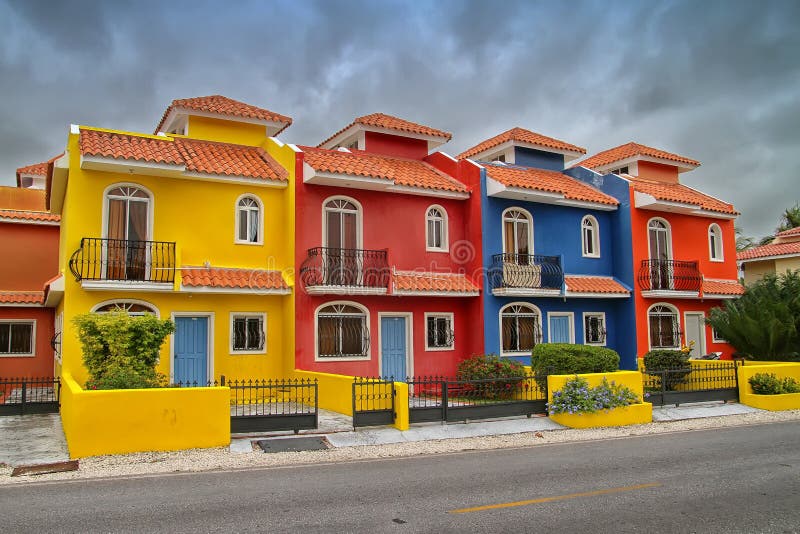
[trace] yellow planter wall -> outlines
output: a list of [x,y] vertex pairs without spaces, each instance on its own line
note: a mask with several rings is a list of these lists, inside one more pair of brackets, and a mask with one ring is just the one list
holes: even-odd
[[81,458],[89,456],[149,451],[164,451],[225,446],[230,444],[230,393],[228,387],[202,388],[173,388],[134,390],[84,391],[68,372],[62,376],[61,404],[61,419],[71,458]]
[[317,379],[319,391],[319,408],[351,416],[353,415],[352,406],[352,393],[353,377],[349,376],[300,370],[296,370],[293,377],[312,380]]
[[748,379],[759,373],[774,374],[777,378],[791,377],[800,382],[800,363],[781,363],[773,362],[763,365],[755,365],[751,363],[739,368],[739,391],[740,403],[757,408],[772,411],[791,410],[800,409],[800,393],[776,395],[758,395],[754,394]]

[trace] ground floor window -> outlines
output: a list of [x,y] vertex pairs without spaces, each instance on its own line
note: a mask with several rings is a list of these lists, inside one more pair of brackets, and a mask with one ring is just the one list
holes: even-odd
[[30,356],[34,354],[35,321],[29,320],[21,321],[4,321],[0,322],[0,355],[11,356]]
[[501,327],[501,345],[503,353],[530,353],[535,345],[541,342],[542,338],[541,327],[541,316],[538,310],[534,306],[525,304],[510,304],[502,309],[500,313]]
[[319,359],[339,359],[356,358],[360,359],[369,357],[369,331],[366,311],[354,304],[333,304],[320,308],[317,313],[317,353]]
[[441,314],[425,313],[426,329],[426,350],[454,350],[454,338],[453,313],[443,313]]
[[260,313],[235,313],[231,315],[231,352],[236,353],[264,353],[266,348],[266,314]]
[[648,313],[648,318],[651,349],[676,349],[680,347],[680,333],[678,314],[677,310],[671,306],[664,304],[659,304],[651,307]]
[[600,312],[595,313],[584,313],[584,339],[585,344],[604,345],[606,344],[606,335],[605,314]]
[[151,314],[158,315],[155,307],[146,302],[134,301],[112,301],[97,305],[92,311],[95,313],[106,313],[117,310],[125,311],[132,316],[141,316],[145,314]]
[[712,325],[712,339],[714,343],[727,343],[727,341]]

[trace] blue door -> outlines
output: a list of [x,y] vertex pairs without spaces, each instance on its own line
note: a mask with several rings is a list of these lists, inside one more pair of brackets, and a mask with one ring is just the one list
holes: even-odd
[[552,343],[571,343],[571,316],[561,315],[551,315],[549,318],[549,341]]
[[173,376],[174,383],[205,385],[208,379],[208,317],[176,317],[175,322]]
[[381,374],[385,377],[392,377],[396,380],[403,381],[407,376],[406,362],[407,358],[406,335],[406,317],[381,317]]

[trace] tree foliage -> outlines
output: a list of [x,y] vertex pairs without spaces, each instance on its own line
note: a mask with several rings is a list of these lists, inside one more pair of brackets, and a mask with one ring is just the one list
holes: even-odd
[[708,321],[718,333],[739,351],[751,359],[757,360],[800,361],[800,270],[777,275],[769,274],[746,289],[742,297],[725,303],[724,307],[712,309]]
[[118,309],[108,313],[90,313],[76,316],[73,321],[78,331],[78,335],[83,351],[83,361],[90,375],[86,385],[87,389],[132,389],[165,386],[165,377],[154,370],[158,362],[160,348],[168,335],[174,331],[174,324],[168,320],[161,320],[152,315],[132,316],[123,310]]

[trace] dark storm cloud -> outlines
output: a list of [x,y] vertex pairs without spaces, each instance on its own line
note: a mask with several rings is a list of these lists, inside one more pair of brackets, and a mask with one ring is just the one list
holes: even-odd
[[0,171],[0,183],[12,183],[16,167],[48,158],[63,149],[69,122],[150,132],[172,99],[219,93],[293,116],[295,124],[281,136],[285,141],[314,145],[362,114],[383,111],[454,132],[454,141],[443,148],[454,154],[487,137],[518,125],[587,147],[590,153],[634,140],[702,160],[703,166],[682,178],[688,184],[733,202],[743,214],[739,221],[747,233],[761,235],[772,231],[780,211],[800,198],[800,186],[794,177],[800,108],[800,3],[792,1],[659,2],[401,1],[97,2],[0,1]]

